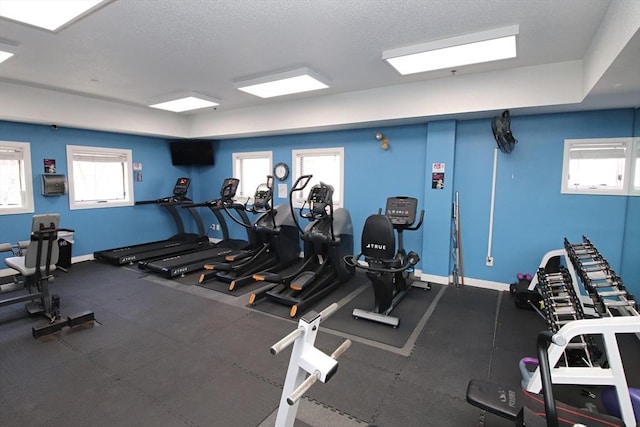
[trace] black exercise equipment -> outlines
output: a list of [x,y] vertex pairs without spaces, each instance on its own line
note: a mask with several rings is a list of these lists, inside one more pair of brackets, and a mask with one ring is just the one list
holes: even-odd
[[267,176],[267,182],[258,186],[254,195],[252,205],[247,205],[246,210],[251,213],[260,215],[253,225],[249,226],[235,219],[231,212],[226,211],[234,221],[247,228],[251,228],[252,235],[256,241],[251,249],[243,251],[234,252],[224,257],[224,261],[210,263],[203,266],[207,271],[200,276],[199,283],[204,283],[210,280],[216,280],[228,282],[230,291],[254,282],[253,274],[263,271],[273,273],[280,271],[296,262],[299,258],[300,249],[299,240],[299,234],[289,205],[283,205],[276,207],[272,207],[273,192],[273,176]]
[[171,196],[159,199],[146,201],[136,201],[135,205],[155,204],[163,207],[170,213],[176,225],[178,233],[166,240],[152,242],[98,251],[94,252],[94,258],[118,265],[130,264],[142,260],[162,257],[183,252],[191,251],[200,247],[208,241],[200,216],[193,208],[188,210],[196,223],[198,230],[197,234],[185,232],[184,224],[176,207],[192,201],[186,197],[191,180],[184,177],[178,179],[175,185]]
[[[203,269],[205,264],[222,260],[226,256],[245,249],[249,244],[246,240],[234,239],[229,238],[228,228],[222,211],[229,213],[230,209],[239,211],[245,225],[251,223],[244,210],[244,205],[235,202],[234,198],[240,181],[235,178],[227,178],[223,182],[220,192],[220,198],[210,200],[200,203],[191,203],[183,205],[183,208],[192,209],[199,207],[208,207],[217,219],[220,225],[223,235],[223,239],[217,243],[213,243],[208,240],[198,247],[190,251],[172,255],[157,259],[139,261],[138,268],[162,275],[164,277],[169,278],[180,276]],[[248,232],[248,236],[251,241],[255,240],[252,234]]]
[[86,322],[95,320],[93,312],[89,311],[71,317],[64,321],[60,321],[60,298],[56,295],[51,295],[49,289],[49,282],[53,280],[53,272],[56,268],[59,253],[58,242],[58,231],[74,232],[74,230],[66,228],[59,228],[59,214],[39,214],[33,216],[30,241],[23,255],[5,258],[4,262],[7,266],[17,271],[16,283],[22,286],[27,292],[25,294],[0,301],[0,307],[28,301],[26,305],[27,312],[31,315],[42,315],[49,319],[48,323],[43,326],[33,327],[33,336],[37,338],[58,331],[64,326],[76,326]]
[[[408,253],[404,250],[403,235],[404,230],[417,230],[422,226],[425,210],[421,211],[420,217],[417,225],[413,226],[416,220],[417,208],[417,199],[409,197],[399,196],[387,198],[384,214],[371,215],[366,220],[361,239],[361,253],[356,256],[348,256],[343,259],[349,267],[365,270],[374,290],[375,301],[373,310],[354,309],[352,314],[355,319],[362,318],[386,324],[395,327],[399,325],[400,319],[389,315],[412,287],[413,277],[413,268],[420,259],[419,255],[412,251]],[[360,264],[361,257],[367,265]],[[398,248],[396,252],[396,233],[397,235]]]
[[626,288],[622,280],[611,267],[609,263],[596,247],[587,237],[583,235],[581,243],[572,244],[565,237],[564,242],[565,251],[586,291],[594,302],[595,307],[600,316],[640,315],[637,300]]
[[[261,271],[253,276],[256,280],[268,282],[268,284],[250,296],[249,304],[254,305],[265,298],[280,304],[291,306],[290,317],[294,317],[332,292],[353,276],[354,270],[343,262],[344,256],[353,253],[353,229],[349,212],[343,208],[334,209],[332,200],[333,187],[321,182],[311,188],[307,199],[299,210],[300,216],[312,222],[303,230],[294,214],[294,221],[301,232],[304,245],[304,261],[301,267],[288,276]],[[311,180],[312,175],[303,175],[293,185],[288,198],[293,212],[293,194],[304,189]]]
[[467,402],[482,409],[512,421],[517,426],[535,427],[542,426],[552,427],[582,425],[593,427],[601,427],[626,426],[621,419],[604,414],[590,412],[555,401],[553,395],[551,372],[548,353],[548,343],[553,342],[559,345],[566,345],[565,338],[548,331],[542,331],[537,338],[537,349],[542,385],[542,394],[538,394],[516,389],[482,380],[470,380],[467,390]]

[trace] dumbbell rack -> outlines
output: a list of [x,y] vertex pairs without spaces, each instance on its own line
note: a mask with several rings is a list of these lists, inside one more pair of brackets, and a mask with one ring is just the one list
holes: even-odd
[[[574,288],[570,272],[562,265],[559,272],[548,273],[541,267],[537,272],[538,282],[543,304],[542,310],[549,330],[554,333],[558,332],[564,325],[576,320],[584,319],[585,315],[581,301]],[[578,364],[589,366],[594,366],[594,360],[598,350],[592,338],[588,336],[576,336],[566,347],[563,364],[567,366]]]
[[565,250],[585,289],[593,301],[597,310],[602,317],[611,316],[639,315],[637,302],[632,294],[627,291],[622,280],[610,266],[607,261],[587,237],[583,236],[583,243],[571,244],[565,237],[564,242]]

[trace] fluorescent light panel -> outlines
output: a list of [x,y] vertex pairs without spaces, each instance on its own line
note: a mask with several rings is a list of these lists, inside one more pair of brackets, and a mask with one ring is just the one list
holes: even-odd
[[53,31],[58,29],[101,3],[111,0],[2,0],[0,8],[0,16],[6,18]]
[[441,40],[414,46],[396,49],[383,52],[383,58],[401,74],[405,75],[448,68],[517,57],[515,36],[519,33],[519,25]]
[[11,45],[7,43],[0,42],[0,63],[1,63],[10,58],[15,54],[17,50],[17,46]]
[[236,83],[236,88],[247,93],[263,98],[268,98],[328,88],[329,87],[318,74],[307,68],[302,68],[294,70],[244,81]]
[[149,105],[150,107],[175,112],[182,112],[211,107],[219,105],[219,103],[213,98],[198,94],[194,94],[177,97]]

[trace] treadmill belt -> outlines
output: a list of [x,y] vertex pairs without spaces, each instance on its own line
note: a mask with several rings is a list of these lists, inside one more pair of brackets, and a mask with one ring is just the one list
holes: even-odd
[[200,237],[199,239],[185,240],[171,239],[134,245],[94,252],[94,257],[99,260],[103,260],[116,265],[121,265],[128,264],[152,258],[166,257],[170,255],[195,250],[203,245],[203,241]]
[[202,262],[202,269],[208,261],[212,262],[216,262],[225,256],[233,252],[234,249],[218,247],[211,247],[206,249],[186,253],[158,260],[147,262],[146,268],[153,271],[160,271],[164,269],[173,268],[198,262]]

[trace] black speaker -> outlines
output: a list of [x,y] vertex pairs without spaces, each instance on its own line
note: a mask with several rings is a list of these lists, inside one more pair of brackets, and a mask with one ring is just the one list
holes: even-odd
[[66,176],[63,174],[41,174],[41,189],[42,195],[47,196],[56,196],[63,195],[67,193],[66,189]]

